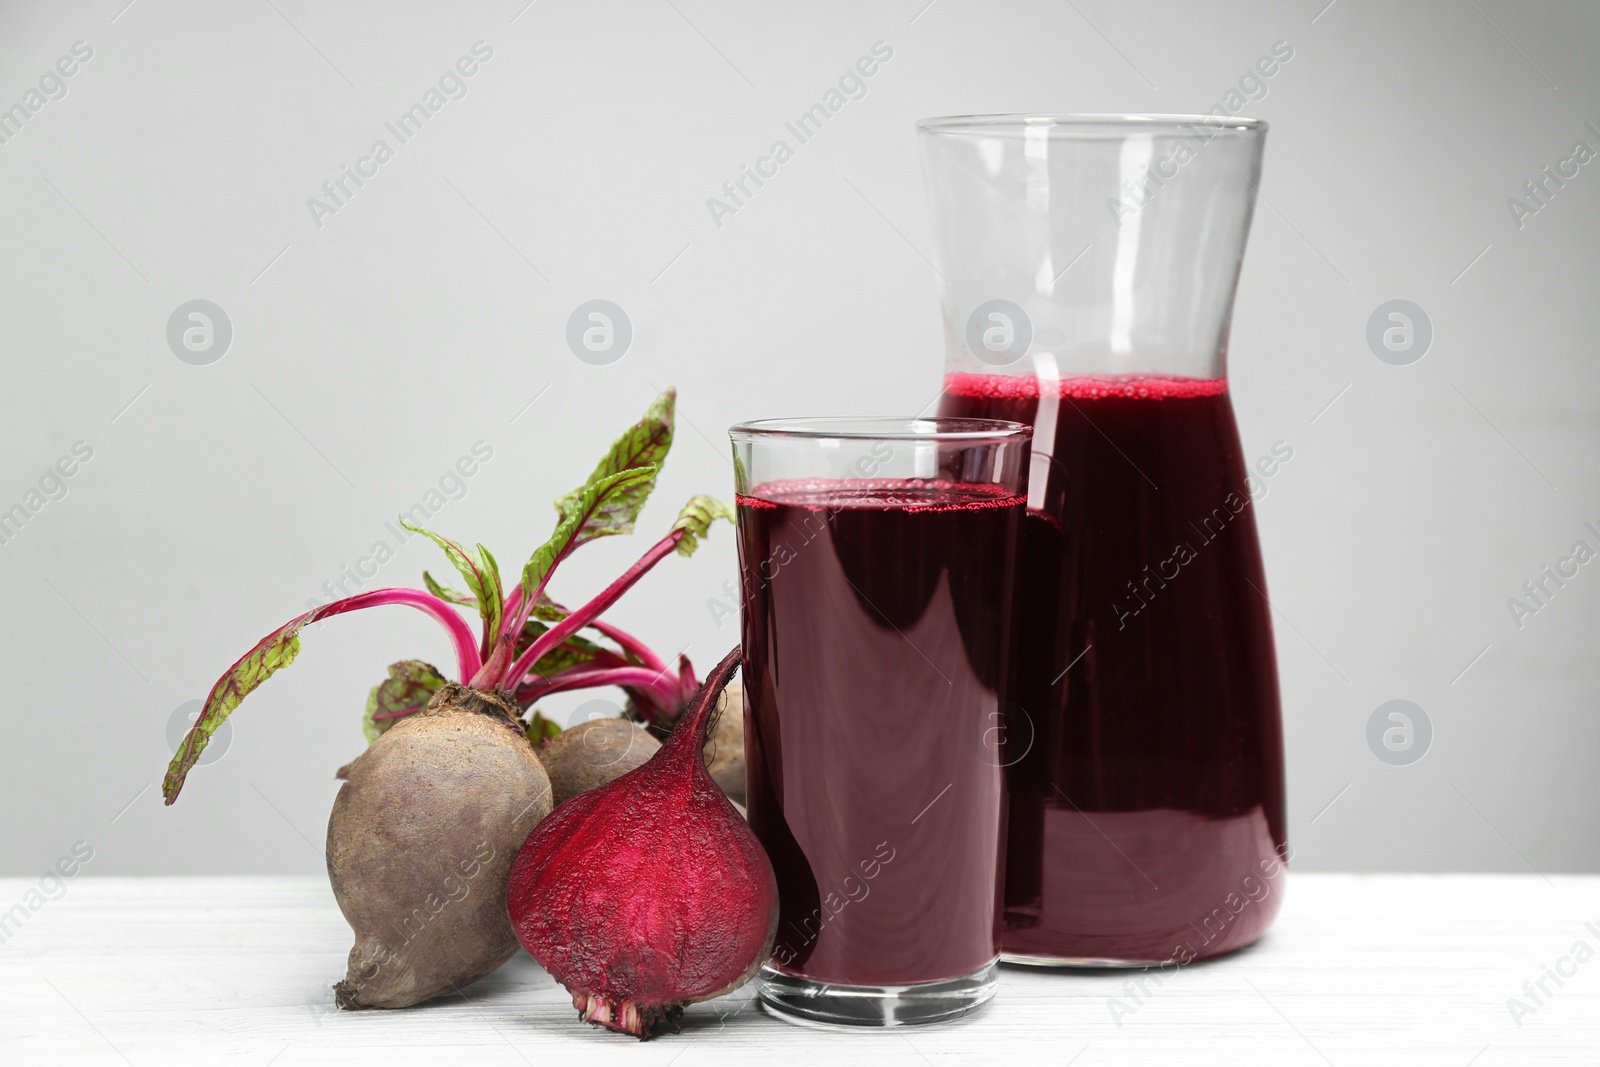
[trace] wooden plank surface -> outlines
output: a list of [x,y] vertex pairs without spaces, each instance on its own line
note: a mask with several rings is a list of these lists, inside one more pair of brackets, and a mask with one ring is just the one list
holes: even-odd
[[[1143,1063],[1317,1065],[1440,1064],[1452,1067],[1600,1062],[1600,876],[1293,874],[1278,923],[1261,944],[1229,959],[1186,967],[1134,995],[1127,972],[1071,973],[1005,967],[997,1000],[975,1017],[944,1026],[890,1031],[841,1031],[794,1027],[762,1012],[750,988],[689,1010],[684,1033],[643,1044],[579,1024],[565,994],[525,955],[460,996],[404,1012],[339,1012],[328,988],[342,973],[351,938],[323,880],[312,878],[79,878],[34,911],[27,904],[33,880],[0,879],[0,910],[23,901],[0,945],[0,1064],[254,1065],[461,1063],[494,1065],[843,1063],[869,1062],[876,1067],[961,1063],[1093,1065]],[[1512,996],[1532,1009],[1513,1019]]]

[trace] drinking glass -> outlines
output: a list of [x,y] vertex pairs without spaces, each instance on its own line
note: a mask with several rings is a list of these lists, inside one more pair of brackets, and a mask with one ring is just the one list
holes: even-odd
[[1030,430],[1017,423],[959,418],[824,418],[751,422],[730,429],[736,468],[749,821],[774,863],[781,911],[773,956],[760,972],[759,993],[770,1010],[806,1021],[866,1025],[931,1022],[968,1013],[993,995],[998,950],[1003,799],[1001,730],[1013,566],[1024,501]]
[[918,128],[941,277],[946,346],[943,415],[1014,419],[1035,427],[1023,541],[1018,564],[1009,694],[1031,745],[1007,771],[1010,786],[1003,947],[1006,960],[1051,964],[1138,965],[1196,959],[1237,949],[1261,936],[1278,908],[1286,840],[1279,698],[1272,630],[1252,502],[1294,450],[1283,441],[1245,467],[1226,378],[1229,323],[1260,172],[1265,123],[1231,116],[1008,116],[928,118]]

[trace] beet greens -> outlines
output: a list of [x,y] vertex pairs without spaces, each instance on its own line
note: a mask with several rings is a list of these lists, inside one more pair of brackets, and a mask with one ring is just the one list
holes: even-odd
[[[637,638],[599,617],[667,554],[691,555],[716,519],[734,519],[732,506],[708,496],[695,496],[683,508],[667,533],[603,591],[573,611],[550,598],[546,590],[557,568],[578,547],[600,537],[629,534],[656,481],[673,439],[674,389],[657,397],[641,420],[620,436],[583,485],[556,500],[557,528],[525,563],[519,584],[506,593],[495,557],[481,544],[473,549],[400,519],[406,528],[429,538],[443,550],[466,586],[465,593],[443,586],[425,571],[425,589],[384,588],[337,600],[300,615],[265,637],[215,683],[201,712],[170,764],[162,786],[166,803],[171,805],[215,730],[244,699],[276,671],[291,664],[300,650],[299,631],[313,622],[358,609],[398,603],[425,612],[442,625],[453,643],[458,681],[477,690],[503,693],[527,712],[541,697],[574,689],[619,686],[629,695],[629,714],[655,726],[670,727],[699,686],[687,656],[670,665]],[[363,726],[369,742],[398,721],[421,710],[448,679],[430,663],[404,659],[388,667],[388,676],[370,692]],[[535,711],[527,730],[536,743],[551,727]],[[475,608],[481,624],[477,636],[458,610]]]

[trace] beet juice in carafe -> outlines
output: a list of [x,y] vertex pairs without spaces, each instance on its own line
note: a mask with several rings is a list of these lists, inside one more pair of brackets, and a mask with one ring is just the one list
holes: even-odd
[[1225,374],[1228,324],[1258,179],[1265,124],[1244,118],[1121,116],[980,116],[926,120],[918,125],[941,271],[947,348],[942,414],[1020,421],[1035,427],[1027,506],[1016,570],[1007,729],[1008,816],[1002,949],[1013,962],[1080,964],[1185,962],[1242,948],[1265,932],[1281,900],[1286,843],[1280,713],[1271,620],[1252,502]]

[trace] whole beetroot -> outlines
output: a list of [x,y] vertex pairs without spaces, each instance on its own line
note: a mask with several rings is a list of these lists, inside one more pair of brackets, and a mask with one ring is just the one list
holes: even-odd
[[[550,735],[538,752],[551,781],[556,806],[573,797],[616,779],[648,761],[661,746],[657,736],[650,728],[628,719],[602,717],[583,722]],[[713,779],[740,811],[745,798],[745,776],[742,698],[739,683],[734,681],[720,696],[704,748],[704,761]]]
[[518,847],[553,805],[550,781],[523,733],[514,703],[450,682],[425,707],[385,732],[350,767],[329,819],[326,860],[334,895],[355,936],[346,978],[334,987],[339,1008],[405,1008],[463,987],[495,970],[515,953],[517,941],[506,917],[504,883]]
[[662,1023],[676,1027],[686,1005],[730,992],[752,977],[770,954],[778,922],[778,896],[772,867],[760,843],[710,776],[702,752],[717,698],[739,665],[736,647],[711,673],[658,753],[646,765],[561,805],[528,836],[512,869],[506,898],[512,923],[521,944],[570,992],[583,1020],[645,1039]]
[[607,783],[644,764],[661,748],[660,742],[643,725],[616,718],[599,718],[578,724],[558,733],[545,744],[539,755],[550,778],[555,804],[559,805],[582,793]]
[[[422,660],[400,660],[370,693],[364,725],[371,748],[337,775],[347,779],[330,817],[327,862],[334,891],[357,936],[346,978],[335,987],[341,1007],[402,1007],[464,986],[498,967],[514,949],[504,905],[504,880],[516,848],[552,803],[550,783],[519,718],[537,699],[560,692],[616,685],[649,717],[670,721],[696,690],[692,667],[681,653],[675,670],[638,639],[600,616],[668,554],[690,555],[715,521],[734,518],[731,506],[703,495],[687,502],[666,534],[599,594],[572,611],[551,600],[547,587],[560,564],[589,540],[631,533],[672,442],[675,393],[667,389],[613,445],[584,483],[556,501],[557,527],[521,568],[521,581],[507,592],[494,556],[480,544],[474,549],[401,520],[401,525],[442,547],[467,586],[464,592],[446,588],[424,572],[426,590],[387,588],[362,592],[312,608],[265,636],[215,682],[195,723],[171,759],[161,790],[168,805],[175,801],[214,733],[247,696],[297,657],[303,629],[350,611],[397,604],[425,612],[444,627],[454,649],[459,685]],[[482,627],[476,636],[458,611],[476,609]]]

